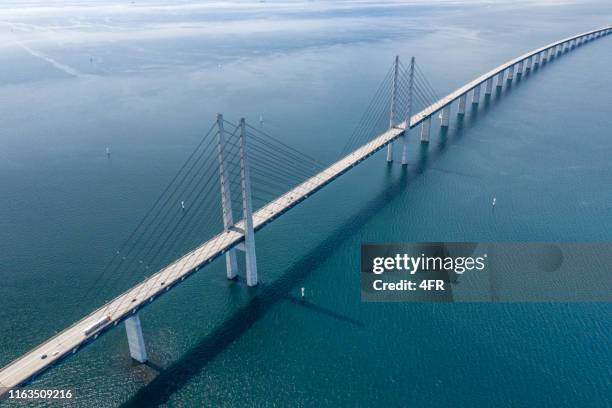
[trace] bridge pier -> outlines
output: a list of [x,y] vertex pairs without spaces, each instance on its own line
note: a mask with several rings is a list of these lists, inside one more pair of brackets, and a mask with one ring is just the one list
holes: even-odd
[[145,363],[147,360],[147,355],[143,337],[139,315],[136,314],[125,320],[125,326],[130,354],[133,359],[141,363]]
[[[231,197],[231,192],[228,175],[225,170],[225,138],[224,123],[222,114],[217,114],[218,138],[218,156],[220,180],[222,205],[222,209],[224,230],[227,232],[233,225],[233,219]],[[234,247],[225,253],[226,261],[226,270],[228,279],[234,279],[237,275],[237,261]]]
[[502,70],[503,71],[499,72],[497,79],[497,88],[502,88],[503,86],[504,75],[504,71]]
[[465,115],[466,99],[466,94],[463,94],[459,99],[458,111],[458,115],[461,116]]
[[485,95],[486,95],[490,96],[492,92],[493,82],[493,78],[488,78],[486,82]]
[[450,104],[447,104],[447,105],[443,107],[441,115],[441,127],[448,127],[449,125],[450,111]]
[[241,117],[240,124],[240,164],[242,201],[244,224],[244,234],[245,236],[244,247],[246,266],[246,278],[248,286],[256,286],[258,282],[255,243],[255,236],[252,211],[251,185],[248,165],[246,143],[246,128],[245,119]]
[[514,66],[510,66],[508,69],[508,80],[510,83],[513,79],[514,73]]
[[472,98],[472,104],[474,105],[478,105],[479,103],[480,97],[481,83],[474,88]]
[[522,60],[518,62],[517,67],[517,78],[520,78],[522,76],[523,72],[523,62]]
[[431,117],[427,117],[426,119],[422,121],[421,126],[421,142],[424,143],[428,143],[429,141],[430,127],[431,121]]
[[526,60],[526,73],[531,71],[532,63],[532,57],[528,57]]
[[540,62],[540,55],[539,53],[535,55],[534,64],[534,68],[539,66]]

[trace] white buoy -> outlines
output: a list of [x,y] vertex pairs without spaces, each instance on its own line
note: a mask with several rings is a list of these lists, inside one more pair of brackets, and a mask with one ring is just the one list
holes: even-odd
[[301,289],[301,296],[304,297],[305,295],[305,289],[303,286]]
[[492,206],[494,207],[496,204],[496,198],[494,197],[492,201]]
[[110,156],[110,148],[108,147],[106,147],[106,155],[109,156]]
[[184,201],[181,201],[181,207],[184,211],[185,207]]

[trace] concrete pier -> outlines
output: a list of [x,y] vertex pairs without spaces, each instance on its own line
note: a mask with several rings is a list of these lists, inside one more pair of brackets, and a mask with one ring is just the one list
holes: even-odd
[[493,86],[493,78],[490,78],[486,80],[485,96],[486,95],[491,95]]
[[540,55],[539,53],[535,55],[534,66],[535,67],[537,67],[540,63]]
[[144,342],[139,316],[140,315],[136,314],[131,317],[125,320],[125,327],[128,341],[129,349],[130,354],[133,359],[141,363],[145,363],[147,360],[147,355]]
[[532,57],[528,57],[526,60],[526,72],[529,72],[531,70],[532,64]]
[[464,94],[459,98],[458,115],[465,115],[466,101],[466,94]]
[[450,110],[450,104],[448,104],[442,109],[441,118],[441,127],[447,127],[449,126]]
[[514,76],[514,66],[512,66],[508,68],[508,81],[512,81]]
[[421,142],[424,143],[428,143],[429,141],[430,127],[431,123],[431,119],[429,116],[428,118],[421,122]]
[[503,70],[498,74],[497,81],[497,88],[502,88],[503,86],[504,74],[504,70]]
[[517,65],[517,71],[516,73],[517,77],[521,77],[523,73],[523,61],[520,61]]
[[481,85],[479,83],[473,90],[472,99],[472,103],[473,105],[477,105],[479,104],[480,96]]

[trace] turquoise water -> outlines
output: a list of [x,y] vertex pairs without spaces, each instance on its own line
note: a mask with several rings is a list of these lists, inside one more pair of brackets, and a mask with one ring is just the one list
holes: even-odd
[[[610,242],[612,189],[609,95],[612,36],[577,49],[519,81],[442,134],[433,126],[430,146],[424,150],[413,135],[408,168],[388,167],[381,152],[257,234],[257,250],[261,284],[255,290],[228,280],[219,261],[142,311],[141,317],[151,365],[132,364],[123,330],[113,331],[33,384],[36,388],[73,388],[75,406],[339,406],[608,406],[611,387],[609,304],[372,304],[359,301],[359,246],[361,242],[443,241],[511,241]],[[126,278],[83,301],[81,291],[90,287],[111,256],[184,161],[219,111],[232,120],[265,117],[265,131],[326,162],[337,157],[396,53],[406,61],[413,54],[441,95],[510,58],[560,38],[610,23],[612,8],[607,2],[505,5],[464,3],[260,3],[199,5],[191,2],[124,5],[100,2],[54,9],[32,3],[0,6],[0,34],[3,38],[0,93],[0,365],[4,365],[107,300]],[[491,196],[498,197],[495,215],[489,211]],[[300,287],[305,287],[306,300],[299,300]],[[106,145],[113,149],[110,161],[105,154]]]

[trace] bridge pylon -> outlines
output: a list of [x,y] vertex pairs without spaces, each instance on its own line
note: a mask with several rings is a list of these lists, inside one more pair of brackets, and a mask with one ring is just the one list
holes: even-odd
[[227,167],[228,161],[226,145],[226,136],[224,126],[224,120],[222,114],[217,114],[218,136],[218,155],[224,231],[232,230],[244,234],[244,241],[226,252],[226,269],[228,279],[233,279],[237,277],[238,273],[236,250],[241,250],[245,252],[246,268],[246,281],[248,286],[256,286],[258,282],[256,257],[251,188],[246,140],[247,135],[245,119],[241,117],[239,127],[239,151],[241,196],[243,218],[242,222],[234,223],[232,208],[232,201],[230,183],[230,173]]
[[[226,164],[225,133],[223,115],[219,113],[217,115],[218,137],[218,157],[222,207],[223,223],[224,229],[227,233],[234,224],[233,219],[231,193],[229,173],[226,169]],[[226,252],[226,263],[227,279],[235,279],[237,275],[237,262],[235,249],[233,248]]]
[[245,239],[243,245],[237,248],[243,249],[245,253],[246,269],[246,278],[248,286],[256,286],[258,282],[257,273],[257,267],[255,245],[255,234],[254,229],[251,190],[251,186],[247,156],[246,141],[246,126],[245,119],[241,117],[240,124],[240,166],[241,184],[242,202],[244,225],[244,231]]
[[407,165],[408,161],[407,157],[408,145],[408,135],[410,131],[410,122],[412,114],[413,106],[414,79],[415,60],[415,56],[411,56],[411,60],[409,73],[408,92],[408,96],[406,118],[406,127],[402,135],[403,146],[402,149],[402,157],[401,161],[402,165]]
[[[391,95],[390,117],[389,122],[389,129],[392,129],[395,125],[395,120],[397,103],[398,89],[398,83],[399,61],[399,56],[396,56],[394,62]],[[386,158],[387,162],[393,162],[393,141],[387,145],[387,154]]]

